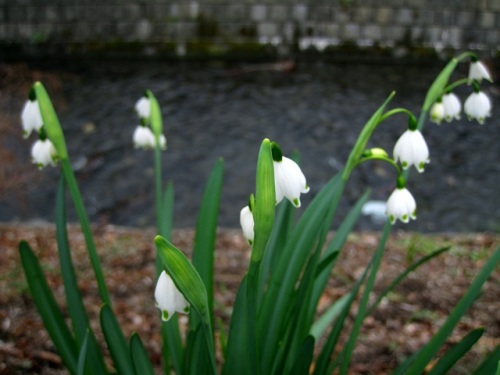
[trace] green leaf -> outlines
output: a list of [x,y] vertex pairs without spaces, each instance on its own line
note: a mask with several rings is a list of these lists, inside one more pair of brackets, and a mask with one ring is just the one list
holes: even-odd
[[216,374],[215,353],[211,323],[206,290],[203,282],[199,274],[183,253],[167,240],[160,236],[155,236],[155,243],[158,253],[162,261],[165,271],[169,274],[177,288],[184,296],[194,310],[198,313],[202,323],[207,348],[210,360],[212,373]]
[[86,373],[85,369],[85,365],[87,360],[88,342],[89,332],[87,331],[82,342],[79,355],[78,358],[77,371],[77,375],[83,375]]
[[478,328],[468,333],[460,342],[455,345],[445,353],[431,370],[426,375],[437,375],[446,374],[460,358],[462,358],[481,337],[484,332],[484,328]]
[[122,375],[135,375],[134,369],[128,345],[123,333],[115,316],[111,309],[108,305],[103,305],[100,314],[101,327],[110,353],[115,365],[117,372]]
[[30,290],[40,315],[49,334],[63,362],[70,373],[76,374],[77,370],[78,346],[74,338],[65,323],[64,318],[48,285],[37,259],[27,242],[21,240],[19,248],[22,264]]
[[137,333],[133,333],[130,340],[130,356],[131,356],[136,375],[154,375],[154,369],[144,347],[142,341]]
[[473,373],[473,375],[494,374],[498,367],[498,365],[500,361],[500,345],[499,345],[490,353],[476,369]]
[[450,249],[452,247],[448,246],[439,249],[423,257],[411,265],[403,272],[394,279],[379,295],[376,301],[372,304],[367,312],[367,315],[370,315],[386,295],[391,291],[412,272],[435,257]]
[[49,140],[53,143],[58,155],[59,159],[67,159],[68,157],[67,149],[63,132],[55,110],[48,94],[45,88],[41,82],[36,82],[32,88],[35,92],[44,124],[44,127],[47,133]]
[[430,87],[426,95],[422,109],[423,112],[428,112],[433,104],[444,94],[444,90],[448,82],[451,75],[456,67],[458,63],[458,59],[453,58],[440,73]]
[[244,277],[239,287],[233,308],[230,325],[226,350],[224,354],[225,361],[222,371],[222,375],[249,375],[248,354],[248,343],[246,331],[247,330],[246,307],[246,277]]
[[292,375],[308,375],[310,372],[311,364],[313,357],[314,347],[315,341],[314,337],[309,335],[304,341],[293,364],[289,373]]
[[467,311],[480,293],[482,287],[497,265],[500,260],[500,247],[499,245],[485,264],[476,277],[467,291],[462,297],[439,330],[421,350],[414,363],[408,371],[406,375],[418,375],[422,374],[425,368],[430,361],[437,353],[445,341],[461,318]]
[[146,95],[150,101],[150,115],[151,127],[154,133],[157,138],[163,133],[163,124],[161,112],[160,107],[156,98],[150,90],[146,90]]
[[316,340],[319,340],[320,338],[333,321],[339,317],[346,305],[350,301],[351,297],[351,293],[346,293],[332,304],[314,323],[311,327],[310,334],[315,337]]
[[208,308],[210,312],[210,319],[213,325],[213,303],[214,263],[214,257],[217,228],[217,223],[223,180],[223,161],[221,158],[213,168],[206,187],[199,213],[195,235],[192,262],[204,283],[208,299]]
[[162,222],[163,227],[160,230],[159,234],[168,239],[171,240],[172,236],[173,224],[174,198],[175,194],[173,182],[169,182],[163,194],[162,199],[162,206],[161,213],[163,217]]

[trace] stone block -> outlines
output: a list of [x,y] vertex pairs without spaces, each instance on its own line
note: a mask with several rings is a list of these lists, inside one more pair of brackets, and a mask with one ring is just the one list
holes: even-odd
[[339,25],[335,23],[328,23],[323,25],[324,35],[329,38],[340,38],[341,36],[341,30],[340,25]]
[[310,6],[309,8],[308,15],[308,19],[315,22],[331,22],[332,20],[332,7],[326,6]]
[[8,22],[13,23],[27,22],[27,14],[26,7],[18,6],[12,6],[10,7],[6,7],[6,10]]
[[266,18],[267,12],[267,8],[265,5],[259,4],[257,5],[253,5],[251,8],[251,19],[256,22],[263,22]]
[[247,18],[247,7],[243,4],[240,3],[236,4],[235,3],[228,5],[226,8],[226,12],[225,14],[228,21],[238,21],[243,20]]
[[454,48],[459,48],[462,44],[463,36],[463,32],[461,28],[456,27],[452,27],[446,30],[446,41],[448,45]]
[[298,21],[302,21],[302,22],[306,20],[308,16],[308,6],[304,4],[297,4],[293,6],[292,12],[292,16],[294,20]]
[[500,43],[500,31],[498,30],[488,30],[486,33],[486,38],[485,42],[489,45],[493,45],[498,46]]
[[391,8],[383,7],[377,10],[375,14],[375,18],[376,22],[380,25],[385,25],[390,24],[393,19],[393,11]]
[[384,40],[396,42],[398,41],[402,41],[405,37],[407,28],[400,26],[389,26],[384,28]]
[[153,27],[150,21],[144,18],[137,22],[137,23],[135,27],[135,31],[134,35],[136,40],[144,42],[148,40],[151,36],[153,31]]
[[371,39],[374,42],[378,42],[382,40],[382,36],[383,36],[382,32],[382,28],[380,25],[374,24],[369,24],[365,26],[364,25],[362,33],[363,37],[367,39]]
[[342,35],[343,33],[343,38],[347,41],[351,41],[355,42],[356,41],[360,38],[361,34],[361,30],[360,25],[353,23],[349,23],[344,25]]
[[402,8],[398,10],[397,11],[395,20],[397,24],[402,25],[410,25],[413,21],[414,23],[414,13],[412,9],[406,8]]
[[59,20],[60,19],[59,14],[58,8],[54,6],[47,6],[45,10],[45,20],[49,22],[55,22]]
[[269,9],[270,17],[269,15],[270,20],[275,21],[285,21],[288,17],[288,9],[286,6],[282,5],[276,5],[274,6],[270,6]]
[[471,27],[475,26],[477,21],[475,19],[475,13],[468,11],[458,11],[455,16],[456,18],[456,24],[457,26],[466,28],[467,27]]
[[485,12],[481,14],[481,17],[479,26],[486,29],[493,28],[495,25],[495,13],[489,12]]
[[365,24],[372,21],[372,18],[374,11],[373,7],[361,6],[353,10],[354,14],[353,17],[354,21],[361,24]]
[[349,22],[350,20],[349,12],[346,10],[339,8],[333,8],[332,13],[333,21],[339,24],[345,24]]
[[278,35],[279,29],[278,24],[269,22],[263,22],[257,26],[257,31],[259,38],[263,37],[270,38],[274,37]]

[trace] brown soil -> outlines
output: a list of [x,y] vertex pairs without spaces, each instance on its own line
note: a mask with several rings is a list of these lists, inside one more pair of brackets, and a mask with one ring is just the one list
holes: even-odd
[[[385,286],[408,265],[411,258],[417,259],[424,253],[445,245],[453,245],[452,250],[433,260],[416,271],[382,302],[374,314],[366,319],[352,361],[352,374],[384,374],[425,343],[438,329],[495,247],[500,243],[500,237],[483,234],[449,236],[445,235],[422,236],[415,234],[396,233],[391,237],[377,281],[376,292]],[[57,300],[64,309],[64,292],[61,282],[53,226],[2,225],[0,229],[0,246],[2,257],[0,267],[0,374],[59,374],[65,372],[33,303],[21,267],[17,247],[21,239],[27,240],[38,255]],[[160,323],[153,299],[155,265],[154,230],[105,226],[93,229],[117,317],[126,335],[136,332],[140,334],[155,365],[160,369]],[[478,327],[485,327],[486,331],[471,353],[457,366],[453,373],[466,375],[468,368],[474,368],[488,352],[500,343],[500,273],[498,268],[484,288],[484,293],[457,327],[445,346],[454,344],[469,331]],[[220,229],[217,241],[215,281],[216,314],[227,328],[235,291],[248,264],[249,249],[239,231]],[[378,241],[377,233],[351,234],[319,307],[321,311],[345,293],[362,272]],[[102,340],[97,320],[100,302],[85,249],[83,237],[77,227],[70,227],[70,237],[81,290],[95,330]],[[193,232],[189,230],[177,230],[174,234],[174,243],[188,254],[192,246]],[[349,318],[350,324],[355,316],[356,305]]]

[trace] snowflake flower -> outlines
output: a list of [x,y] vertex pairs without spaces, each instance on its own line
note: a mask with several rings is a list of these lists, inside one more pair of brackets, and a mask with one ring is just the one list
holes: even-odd
[[480,124],[484,123],[486,117],[490,117],[492,107],[491,102],[488,96],[484,93],[479,91],[480,92],[473,92],[466,100],[464,104],[464,110],[469,120],[476,119]]
[[416,168],[420,173],[424,171],[425,164],[430,162],[429,157],[429,150],[424,138],[419,130],[408,129],[408,130],[404,132],[395,144],[393,152],[394,160],[401,163],[403,169],[408,169],[411,165],[415,165]]
[[455,94],[450,92],[446,94],[442,97],[442,102],[444,109],[444,117],[447,122],[454,120],[452,119],[460,120],[461,116],[460,115],[462,107],[459,98]]
[[22,124],[23,128],[24,138],[28,138],[33,130],[39,131],[43,125],[43,121],[40,110],[38,102],[35,98],[34,100],[29,99],[25,104],[22,111],[21,116]]
[[135,106],[135,110],[139,118],[149,118],[150,116],[151,110],[151,106],[150,99],[145,96],[143,96],[136,102]]
[[485,65],[481,62],[476,60],[471,62],[469,70],[469,74],[468,78],[470,83],[474,81],[475,80],[479,82],[483,79],[487,80],[491,82],[492,82],[492,78],[488,70]]
[[155,294],[156,306],[161,310],[161,317],[163,321],[168,321],[176,312],[181,313],[189,313],[189,303],[185,298],[182,293],[178,290],[170,276],[164,271],[161,272],[155,290]]
[[398,219],[404,223],[408,223],[410,219],[416,219],[416,204],[415,200],[409,191],[404,187],[397,187],[393,192],[387,201],[386,214],[389,218],[393,225]]
[[254,220],[252,211],[251,211],[249,206],[245,206],[240,212],[240,224],[242,228],[243,234],[247,241],[250,246],[254,245],[253,244],[254,238]]
[[52,142],[48,139],[38,139],[33,145],[31,150],[31,154],[33,163],[37,165],[41,169],[45,167],[50,164],[50,165],[55,166],[57,159],[57,152]]

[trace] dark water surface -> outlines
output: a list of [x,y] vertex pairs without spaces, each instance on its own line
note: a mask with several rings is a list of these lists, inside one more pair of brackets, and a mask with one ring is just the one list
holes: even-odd
[[[303,169],[312,191],[303,198],[303,207],[343,165],[363,125],[393,89],[397,93],[389,107],[407,107],[417,115],[427,90],[441,66],[398,66],[304,63],[291,72],[270,71],[264,66],[242,69],[217,65],[150,63],[107,63],[81,66],[61,88],[62,104],[54,103],[67,138],[71,160],[77,168],[77,177],[92,221],[135,226],[154,225],[154,167],[153,152],[133,149],[132,134],[138,122],[132,107],[146,89],[151,89],[157,97],[163,112],[168,149],[162,156],[164,181],[173,180],[175,185],[175,227],[194,226],[205,182],[212,167],[219,157],[225,159],[225,178],[219,222],[220,226],[239,227],[239,212],[254,189],[255,162],[261,141],[266,137],[278,142],[286,155],[300,150]],[[408,186],[418,203],[418,220],[400,228],[428,231],[498,231],[500,227],[500,120],[499,86],[483,85],[494,105],[493,117],[482,126],[464,119],[439,126],[428,122],[424,132],[431,154],[431,162],[423,175],[412,171]],[[53,205],[58,175],[57,168],[43,171],[24,194],[9,194],[0,198],[0,221],[43,219],[52,221],[54,217]],[[341,203],[342,216],[368,186],[372,188],[372,200],[386,200],[394,188],[395,176],[393,170],[379,163],[368,163],[354,171]],[[398,116],[379,127],[374,135],[371,145],[385,148],[390,155],[398,136],[406,130],[407,118]],[[375,229],[380,226],[364,216],[357,229]],[[456,91],[463,103],[471,88],[464,87]],[[34,136],[18,152],[27,155]],[[468,72],[464,64],[454,77],[460,78]],[[17,100],[13,105],[21,110],[22,102]]]

